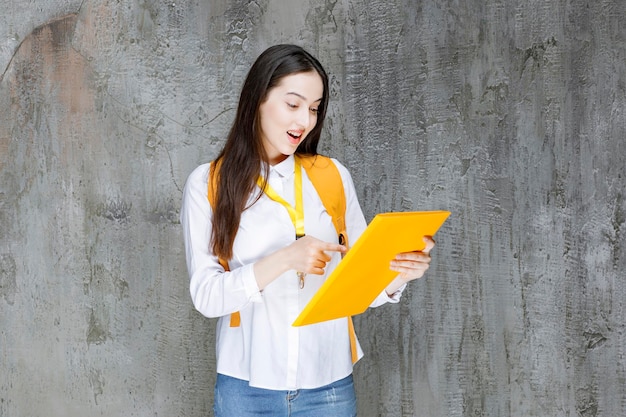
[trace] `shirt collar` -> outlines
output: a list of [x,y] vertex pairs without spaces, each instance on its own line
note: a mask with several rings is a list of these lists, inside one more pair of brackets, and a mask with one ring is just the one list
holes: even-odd
[[270,169],[278,173],[282,177],[287,177],[291,176],[294,172],[295,164],[294,155],[292,154],[287,158],[283,161],[275,165],[270,167]]

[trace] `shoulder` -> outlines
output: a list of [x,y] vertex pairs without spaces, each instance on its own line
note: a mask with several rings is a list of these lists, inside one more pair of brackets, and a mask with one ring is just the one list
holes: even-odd
[[350,175],[348,169],[337,159],[333,157],[325,157],[332,161],[343,176],[344,174],[349,175]]
[[208,182],[209,174],[211,163],[206,163],[201,165],[200,165],[193,170],[189,175],[187,181],[191,181],[195,182],[197,181]]
[[303,164],[307,170],[313,167],[320,170],[325,171],[333,165],[335,166],[343,178],[350,176],[349,172],[345,166],[341,162],[335,158],[319,154],[315,155],[301,155],[300,157],[303,162]]
[[331,160],[337,168],[343,181],[344,185],[352,184],[352,177],[348,168],[343,165],[340,161],[335,158],[329,157],[329,160]]
[[199,215],[203,218],[211,212],[209,202],[207,197],[208,193],[208,179],[210,164],[206,163],[195,168],[188,176],[184,187],[180,214],[181,224],[193,217],[194,218]]
[[188,192],[195,191],[199,190],[206,193],[211,163],[205,163],[195,168],[188,176],[185,184],[185,188]]
[[350,172],[346,166],[337,159],[333,157],[318,155],[317,158],[321,158],[322,165],[323,163],[331,164],[335,166],[340,177],[343,187],[346,192],[351,193],[354,188],[354,183]]

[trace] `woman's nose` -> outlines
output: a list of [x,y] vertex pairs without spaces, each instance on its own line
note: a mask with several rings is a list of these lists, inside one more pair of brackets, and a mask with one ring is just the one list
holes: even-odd
[[304,129],[308,129],[311,125],[313,116],[308,108],[304,108],[302,111],[298,112],[298,118],[297,120],[299,125]]

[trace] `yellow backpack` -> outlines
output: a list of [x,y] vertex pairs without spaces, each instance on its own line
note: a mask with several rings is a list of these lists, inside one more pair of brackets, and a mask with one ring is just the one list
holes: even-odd
[[[329,157],[318,155],[298,155],[302,165],[319,196],[324,207],[331,217],[338,235],[338,242],[343,245],[348,246],[348,238],[345,223],[346,199],[342,180],[338,169]],[[212,163],[208,183],[208,200],[213,207],[218,175],[214,175],[218,164]],[[354,364],[358,360],[356,344],[356,337],[352,317],[348,317],[348,322],[351,350],[352,361]],[[231,313],[230,322],[230,327],[240,327],[240,312]],[[218,259],[225,271],[229,270],[228,262],[222,259]]]

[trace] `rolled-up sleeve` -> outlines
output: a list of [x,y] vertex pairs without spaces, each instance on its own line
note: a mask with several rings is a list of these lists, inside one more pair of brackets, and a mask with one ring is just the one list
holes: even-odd
[[220,317],[240,310],[245,307],[248,303],[260,301],[262,296],[257,284],[252,264],[242,266],[231,271],[225,271],[210,248],[210,243],[212,227],[212,210],[207,197],[208,193],[208,178],[210,164],[204,164],[195,169],[189,176],[186,182],[183,194],[180,217],[184,240],[187,266],[190,280],[190,292],[193,304],[200,313],[207,317]]

